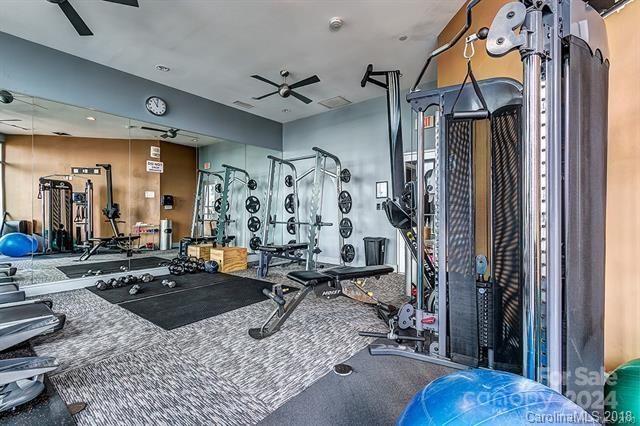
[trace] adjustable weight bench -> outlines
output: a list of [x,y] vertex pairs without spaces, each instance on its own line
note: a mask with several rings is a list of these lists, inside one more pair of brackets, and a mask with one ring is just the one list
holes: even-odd
[[[343,292],[342,281],[350,281],[382,276],[393,272],[393,268],[386,266],[373,266],[359,267],[342,266],[321,271],[295,271],[288,273],[287,277],[303,286],[288,303],[285,299],[281,284],[275,284],[271,291],[264,289],[262,293],[275,302],[276,308],[260,328],[253,328],[249,330],[249,335],[256,339],[261,339],[276,333],[292,313],[307,295],[313,291],[317,296],[332,299],[342,295],[353,298]],[[391,307],[375,300],[375,303],[391,310]]]
[[[308,249],[308,243],[291,243],[293,244],[259,246],[257,250],[260,254],[258,272],[258,278],[264,278],[268,275],[269,267],[293,263],[294,262],[302,262],[306,260],[305,258],[299,255],[300,251]],[[283,262],[276,265],[271,265],[271,262],[274,257],[287,260],[287,262]]]
[[92,238],[89,240],[89,244],[78,260],[83,261],[87,260],[99,250],[100,248],[110,246],[108,245],[117,246],[121,250],[126,251],[128,255],[131,250],[131,243],[140,239],[140,236],[136,235],[131,236],[105,237]]

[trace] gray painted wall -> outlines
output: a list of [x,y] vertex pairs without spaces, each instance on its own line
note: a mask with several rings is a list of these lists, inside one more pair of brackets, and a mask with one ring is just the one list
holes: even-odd
[[[100,111],[169,127],[174,127],[223,139],[279,150],[282,144],[282,124],[182,91],[31,42],[0,32],[0,88],[81,107],[94,108]],[[146,99],[152,95],[160,96],[168,102],[170,112],[162,117],[155,117],[147,112],[144,105]]]
[[[354,223],[354,231],[348,242],[356,246],[356,257],[352,265],[365,265],[363,237],[387,237],[386,264],[397,265],[396,252],[396,231],[389,223],[383,210],[377,210],[377,205],[383,201],[375,198],[375,186],[377,181],[386,181],[390,183],[390,168],[386,96],[380,97],[314,116],[284,124],[283,131],[283,158],[294,157],[311,153],[311,147],[317,146],[339,156],[343,166],[351,170],[352,181],[342,186],[351,193],[354,203],[351,212],[347,215]],[[331,181],[327,181],[323,201],[323,221],[334,222],[336,226],[323,228],[320,238],[321,260],[335,263],[339,262],[336,193]],[[402,111],[404,146],[404,152],[415,152],[415,137],[412,131],[412,114],[408,104],[403,102]],[[302,210],[308,202],[308,192],[303,185],[300,190]],[[425,133],[427,148],[432,147],[435,133],[428,129]],[[299,173],[312,165],[309,162],[298,168]],[[422,86],[426,88],[435,87],[435,82]]]

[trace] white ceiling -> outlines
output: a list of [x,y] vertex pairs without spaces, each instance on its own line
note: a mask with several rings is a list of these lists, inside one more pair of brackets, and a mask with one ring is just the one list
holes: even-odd
[[[465,0],[141,0],[139,9],[99,0],[69,0],[94,33],[94,37],[79,37],[57,5],[41,0],[2,0],[0,27],[2,31],[231,106],[236,99],[256,105],[249,112],[284,123],[327,110],[316,102],[340,95],[355,102],[383,95],[376,86],[361,89],[359,83],[367,63],[373,63],[378,69],[400,69],[404,76],[403,87],[410,87],[428,52],[434,48],[437,36]],[[258,74],[278,83],[281,68],[291,71],[289,83],[317,74],[321,82],[298,91],[315,101],[308,106],[292,97],[285,99],[275,95],[260,101],[250,99],[271,92],[273,87],[251,78],[251,74]],[[332,16],[341,16],[346,23],[339,32],[329,32],[328,22]],[[165,74],[154,68],[158,63],[172,68]],[[424,81],[435,79],[433,70]],[[398,39],[403,35],[409,36],[405,42]]]
[[[162,133],[141,129],[142,126],[165,130],[167,129],[161,126],[120,117],[100,112],[31,97],[14,93],[15,99],[11,104],[0,103],[0,133],[23,135],[53,135],[53,131],[67,133],[74,137],[118,139],[160,139]],[[221,141],[214,138],[180,130],[175,138],[165,140],[179,144],[193,146],[200,146],[209,145]],[[96,120],[88,120],[87,117],[92,117]]]

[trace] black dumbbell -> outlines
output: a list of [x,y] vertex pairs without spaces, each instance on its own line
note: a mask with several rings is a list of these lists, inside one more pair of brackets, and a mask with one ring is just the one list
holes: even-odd
[[154,276],[148,273],[147,273],[140,275],[139,280],[143,283],[147,283],[152,282],[155,278]]
[[175,288],[176,286],[176,282],[172,280],[165,279],[162,281],[162,285],[171,288]]
[[134,295],[138,293],[141,289],[142,288],[139,284],[135,284],[129,289],[129,293],[130,295]]
[[110,288],[117,288],[118,286],[118,280],[115,278],[110,278],[107,282],[107,283]]
[[103,280],[98,280],[95,285],[95,288],[96,286],[97,290],[102,291],[106,290],[108,288],[108,284]]

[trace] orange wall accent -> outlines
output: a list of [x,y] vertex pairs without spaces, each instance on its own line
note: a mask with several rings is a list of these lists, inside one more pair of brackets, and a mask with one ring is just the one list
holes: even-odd
[[638,255],[640,251],[640,133],[640,81],[638,77],[640,73],[640,33],[636,30],[640,19],[640,0],[629,4],[619,12],[606,18],[611,60],[610,71],[607,206],[605,325],[606,367],[612,369],[627,361],[640,357],[640,273],[638,267]]
[[[499,9],[505,4],[512,0],[484,0],[473,9],[473,22],[471,27],[458,44],[437,58],[437,81],[438,87],[443,87],[461,84],[467,71],[466,60],[463,56],[464,48],[464,38],[483,27],[489,27]],[[486,53],[485,42],[478,39],[475,43],[475,54],[472,60],[472,65],[475,75],[478,80],[497,77],[509,77],[519,81],[522,81],[522,67],[519,54],[514,51],[501,58],[492,58]],[[466,17],[466,3],[455,15],[438,37],[438,46],[449,42],[453,37],[464,25]]]
[[173,244],[177,243],[179,239],[190,235],[193,206],[196,188],[197,170],[197,149],[192,147],[170,143],[161,142],[161,158],[164,163],[164,172],[160,177],[161,196],[165,194],[174,196],[174,209],[170,210],[160,209],[160,219],[168,219],[173,221]]
[[[195,189],[196,148],[163,142],[165,173],[161,174],[146,172],[146,160],[150,158],[150,147],[159,145],[158,141],[45,136],[19,136],[7,135],[5,145],[6,209],[12,219],[35,220],[37,232],[41,232],[41,202],[38,198],[38,177],[56,174],[69,174],[72,166],[84,166],[93,167],[97,163],[112,163],[114,201],[120,204],[121,220],[127,222],[119,225],[121,233],[133,233],[135,222],[158,224],[161,216],[160,199],[163,189],[162,184],[171,189],[178,199],[191,199]],[[110,236],[111,231],[100,210],[106,205],[106,176],[103,169],[102,175],[91,177],[94,184],[94,230],[96,236]],[[190,214],[184,214],[184,206],[173,213],[174,227],[187,229],[191,219]],[[75,191],[83,191],[84,179],[76,178],[72,180]],[[145,191],[154,191],[155,198],[145,198]]]

